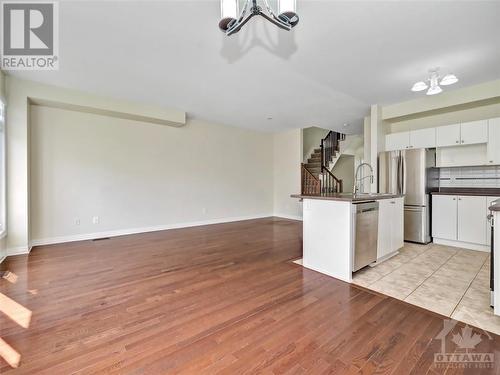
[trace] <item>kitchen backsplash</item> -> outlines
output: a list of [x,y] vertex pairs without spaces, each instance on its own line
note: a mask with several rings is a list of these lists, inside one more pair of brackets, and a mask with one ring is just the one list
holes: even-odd
[[482,166],[478,167],[468,167],[446,168],[440,168],[439,179],[439,183],[440,187],[451,188],[500,188],[500,166]]

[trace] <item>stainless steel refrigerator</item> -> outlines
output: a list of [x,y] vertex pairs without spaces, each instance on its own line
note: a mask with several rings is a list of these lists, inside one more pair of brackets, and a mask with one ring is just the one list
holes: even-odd
[[379,154],[378,163],[378,169],[379,177],[378,181],[380,193],[404,194],[404,240],[419,243],[428,243],[431,241],[430,230],[430,204],[429,193],[437,180],[434,175],[437,171],[435,168],[435,150],[431,149],[415,149],[413,150],[407,150],[383,152]]

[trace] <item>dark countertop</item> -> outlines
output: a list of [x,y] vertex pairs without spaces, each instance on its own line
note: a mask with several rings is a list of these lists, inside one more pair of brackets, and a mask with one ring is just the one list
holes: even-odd
[[500,197],[500,188],[441,188],[439,191],[431,192],[431,194],[436,195],[453,195],[474,196],[487,196],[496,197],[496,196]]
[[342,201],[353,202],[368,201],[386,199],[402,198],[405,195],[380,194],[376,193],[370,194],[359,194],[355,195],[351,193],[331,193],[333,194],[310,195],[294,194],[290,196],[293,198],[308,199],[327,200]]
[[492,204],[489,208],[490,211],[496,211],[494,212],[500,211],[500,199],[497,200],[492,202]]

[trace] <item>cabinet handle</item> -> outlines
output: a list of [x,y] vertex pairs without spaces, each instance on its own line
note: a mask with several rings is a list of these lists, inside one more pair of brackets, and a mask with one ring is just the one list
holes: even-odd
[[458,144],[459,142],[457,139],[456,143]]
[[463,140],[461,141],[462,145],[465,141]]
[[393,204],[397,203],[394,201],[389,202],[392,204]]
[[457,198],[453,198],[454,202],[456,199]]
[[490,160],[489,163],[493,163],[493,160]]

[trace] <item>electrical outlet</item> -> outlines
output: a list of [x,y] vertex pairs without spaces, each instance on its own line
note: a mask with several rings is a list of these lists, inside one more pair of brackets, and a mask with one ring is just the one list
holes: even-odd
[[82,223],[81,222],[79,218],[75,218],[74,223],[74,224],[78,226]]
[[99,216],[94,216],[92,219],[92,223],[95,224],[99,224]]

